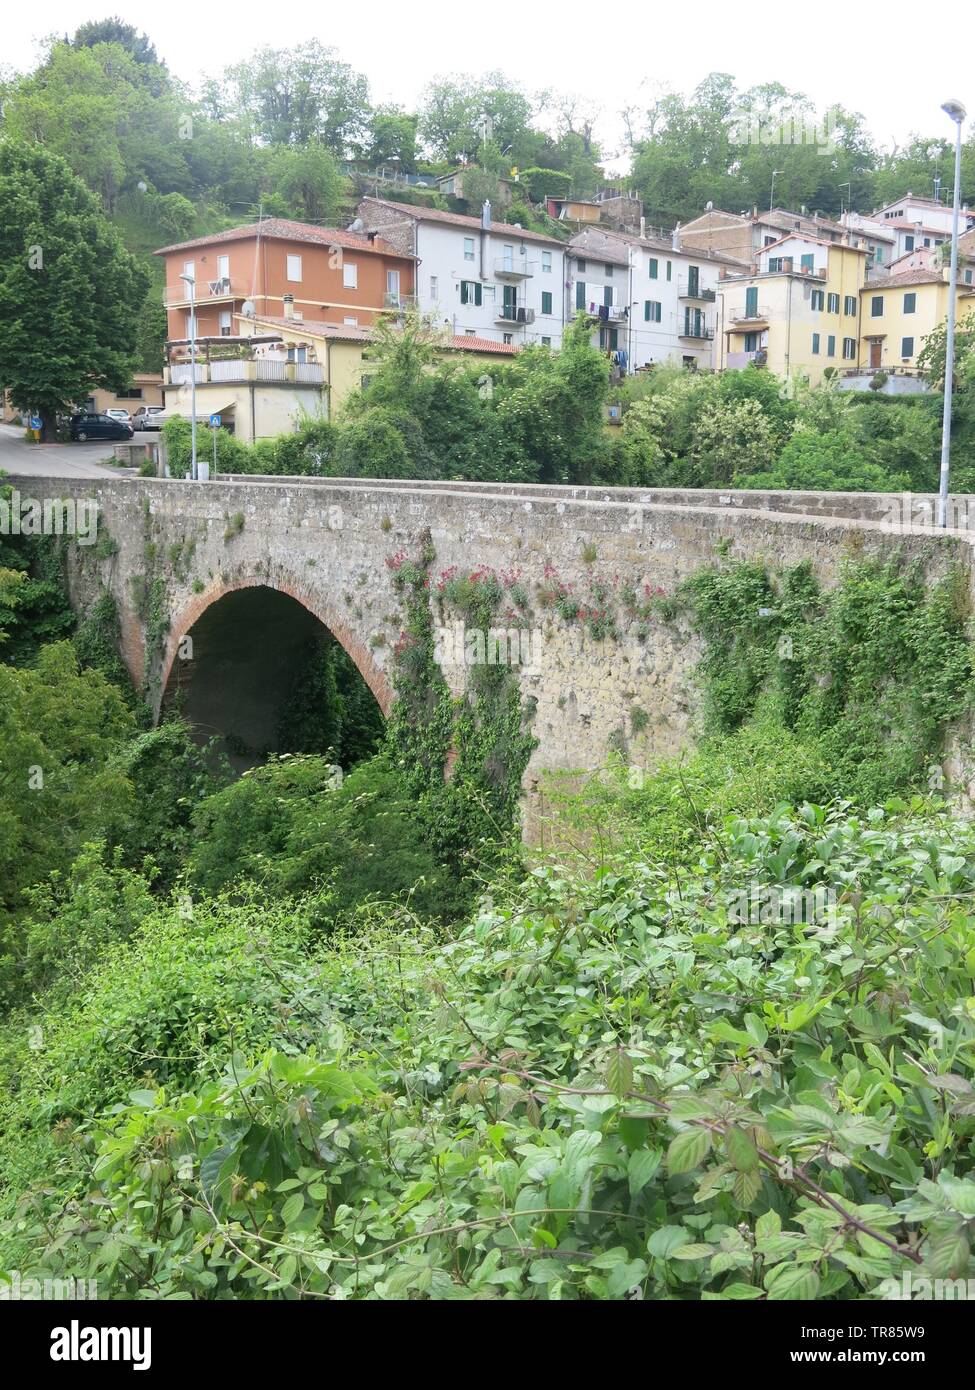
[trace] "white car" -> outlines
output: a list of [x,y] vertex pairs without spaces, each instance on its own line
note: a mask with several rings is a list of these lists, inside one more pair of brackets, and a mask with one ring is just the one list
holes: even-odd
[[124,423],[131,423],[131,416],[129,411],[121,408],[112,408],[106,410],[104,413],[113,419],[118,420]]
[[142,406],[132,418],[131,422],[136,430],[157,430],[161,428],[165,418],[163,406]]

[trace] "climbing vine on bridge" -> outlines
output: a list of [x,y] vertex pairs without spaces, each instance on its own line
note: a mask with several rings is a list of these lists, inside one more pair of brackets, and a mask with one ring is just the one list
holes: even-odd
[[920,565],[895,559],[848,561],[835,588],[823,591],[807,563],[774,573],[755,563],[739,562],[700,571],[685,581],[679,596],[707,645],[698,673],[704,691],[706,725],[711,733],[730,733],[755,716],[775,719],[817,753],[822,765],[825,792],[836,786],[863,803],[875,803],[899,789],[919,784],[940,790],[939,759],[948,725],[966,712],[973,696],[973,654],[969,637],[970,609],[966,575],[955,569],[933,585],[927,585]]
[[386,559],[404,609],[404,626],[393,652],[393,680],[397,695],[389,723],[389,742],[418,810],[418,823],[424,826],[435,851],[462,872],[474,857],[483,858],[508,837],[516,818],[521,781],[535,742],[530,727],[534,704],[522,701],[516,666],[480,662],[467,666],[467,692],[455,698],[438,660],[434,602],[441,609],[435,616],[445,619],[447,603],[468,628],[488,631],[495,623],[505,589],[489,571],[475,571],[445,596],[446,580],[439,593],[431,592],[430,573],[436,554],[428,531],[423,534],[418,558],[409,560],[402,552]]

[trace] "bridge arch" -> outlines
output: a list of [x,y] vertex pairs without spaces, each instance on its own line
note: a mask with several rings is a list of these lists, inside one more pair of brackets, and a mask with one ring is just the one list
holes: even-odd
[[393,703],[392,685],[371,648],[344,614],[311,587],[298,587],[291,581],[260,574],[232,580],[217,579],[201,592],[193,595],[172,618],[163,653],[155,714],[158,721],[164,706],[180,692],[188,693],[187,715],[203,734],[228,733],[217,712],[233,707],[240,722],[253,728],[259,711],[268,729],[284,698],[300,652],[325,629],[345,651],[386,717]]

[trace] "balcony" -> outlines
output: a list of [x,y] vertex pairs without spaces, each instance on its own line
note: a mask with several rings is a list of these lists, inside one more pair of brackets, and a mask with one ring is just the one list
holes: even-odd
[[702,286],[697,282],[691,280],[687,277],[680,277],[678,281],[678,298],[710,302],[716,302],[716,291]]
[[[196,385],[239,383],[252,383],[293,385],[297,384],[320,386],[324,384],[324,369],[321,364],[309,362],[290,362],[265,358],[241,359],[219,359],[208,363],[199,361],[195,366]],[[165,385],[190,384],[192,370],[190,363],[173,363],[165,368]]]
[[526,257],[520,256],[509,259],[495,260],[494,265],[494,274],[497,279],[512,281],[519,281],[531,277],[533,273],[531,266]]
[[752,309],[744,308],[731,309],[729,316],[729,322],[751,325],[768,324],[769,318],[769,310],[767,306],[758,306]]
[[[249,293],[241,282],[226,277],[210,281],[198,280],[195,286],[195,305],[199,307],[208,303],[230,302],[246,298]],[[190,301],[188,287],[181,281],[177,286],[166,286],[163,295],[163,307],[189,307]]]
[[495,321],[499,323],[518,325],[522,326],[533,323],[535,319],[535,310],[528,307],[519,301],[506,301],[497,306],[495,313]]
[[394,311],[403,312],[416,308],[417,298],[412,294],[402,294],[398,292],[385,292],[383,300],[383,308],[387,311]]
[[691,322],[678,329],[678,338],[700,341],[712,341],[714,337],[714,328],[703,324],[696,324]]

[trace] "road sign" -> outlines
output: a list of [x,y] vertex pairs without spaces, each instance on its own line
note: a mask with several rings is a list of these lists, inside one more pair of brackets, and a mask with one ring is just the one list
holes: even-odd
[[221,415],[215,413],[210,415],[209,420],[211,428],[216,429],[220,427],[221,423]]
[[40,430],[43,425],[42,418],[38,415],[32,414],[30,418],[30,428],[33,430]]

